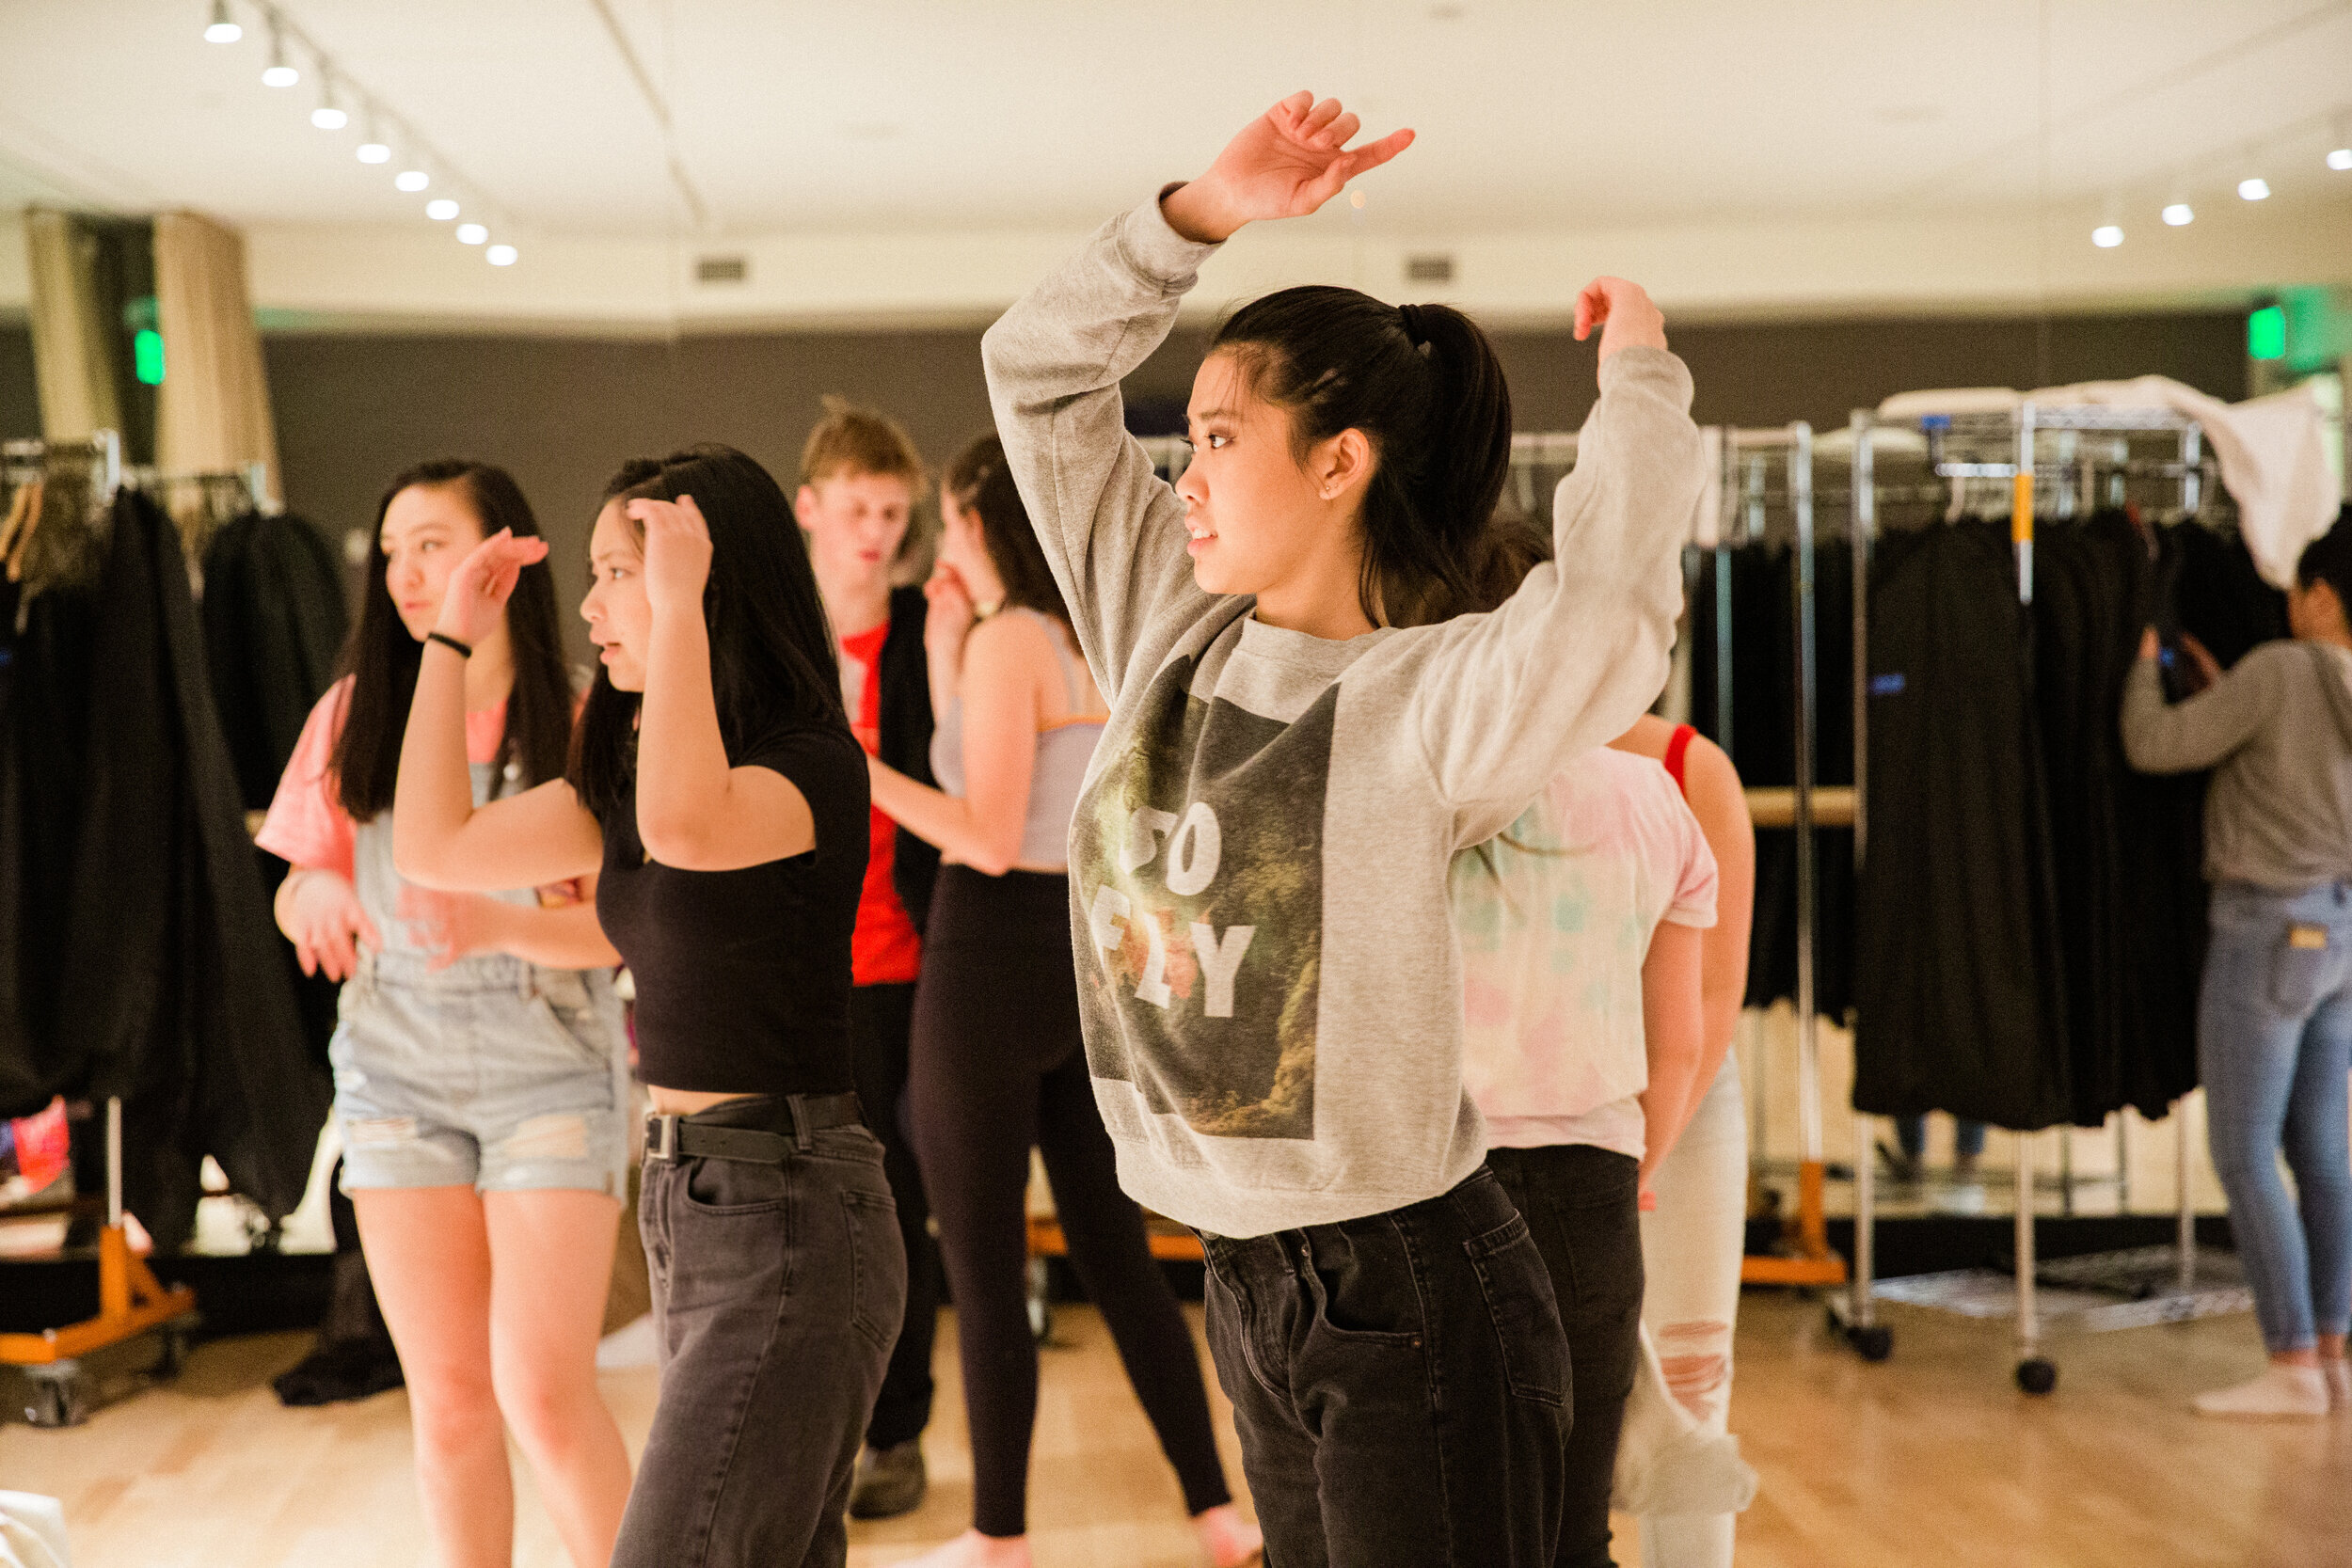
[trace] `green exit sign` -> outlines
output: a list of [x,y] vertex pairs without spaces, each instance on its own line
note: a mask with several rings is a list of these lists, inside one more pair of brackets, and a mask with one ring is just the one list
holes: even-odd
[[134,338],[135,374],[140,383],[150,386],[160,386],[165,378],[165,358],[163,339],[159,331],[147,327],[136,332]]
[[2286,321],[2284,309],[2277,305],[2253,310],[2249,316],[2247,325],[2249,356],[2256,361],[2275,361],[2286,356]]

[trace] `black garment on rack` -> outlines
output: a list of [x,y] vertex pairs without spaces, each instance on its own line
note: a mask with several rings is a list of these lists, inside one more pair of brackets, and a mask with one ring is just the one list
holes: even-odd
[[[1730,754],[1744,784],[1754,788],[1793,785],[1797,710],[1796,551],[1788,540],[1770,540],[1732,546],[1722,552],[1730,568],[1733,679]],[[1815,551],[1816,691],[1815,784],[1833,788],[1852,783],[1851,555],[1846,538],[1817,538]],[[1763,1006],[1797,995],[1797,855],[1793,829],[1759,829],[1756,833],[1756,868],[1747,1006]],[[1852,833],[1847,827],[1815,827],[1816,879],[1815,1001],[1817,1013],[1840,1018],[1852,1004],[1855,872]],[[1690,602],[1692,723],[1720,744],[1724,720],[1715,685],[1717,639],[1723,634],[1716,597],[1717,552],[1702,551]]]
[[57,1028],[58,986],[65,957],[65,912],[71,898],[91,716],[87,698],[92,671],[98,614],[95,594],[86,587],[56,587],[20,603],[17,585],[0,583],[0,651],[6,657],[5,695],[0,695],[0,1117],[32,1115],[74,1083],[83,1060],[74,1041]]
[[[215,531],[203,555],[204,595],[200,606],[213,696],[247,812],[267,809],[309,715],[336,675],[349,623],[342,571],[325,535],[294,515],[247,513]],[[279,942],[310,1053],[324,1069],[338,1016],[340,985],[323,974],[303,975],[292,942]],[[289,869],[284,861],[256,848],[265,898],[274,899]]]
[[2189,521],[2162,530],[2162,574],[2170,593],[2159,603],[2156,623],[2162,631],[2183,630],[2197,638],[2227,670],[2255,646],[2290,636],[2284,594],[2265,581],[2241,538]]
[[335,677],[349,623],[342,569],[324,535],[295,516],[248,514],[220,528],[204,552],[201,615],[214,699],[247,810],[266,810],[310,712]]
[[1868,788],[1870,848],[1858,889],[1855,978],[1857,1019],[1854,1106],[1868,1113],[1907,1116],[1935,1109],[2012,1129],[2041,1129],[2074,1117],[2065,981],[2032,681],[2031,627],[2019,603],[2007,524],[1967,520],[1884,536],[1877,545],[1870,583]]
[[2205,919],[2205,887],[2201,874],[2202,776],[2151,777],[2134,772],[2123,755],[2119,724],[2122,690],[2160,577],[2148,537],[2121,512],[2108,511],[2082,522],[2045,524],[2038,530],[2035,564],[2036,692],[2068,1006],[2072,1120],[2091,1127],[2127,1104],[2154,1118],[2197,1083],[2195,1019]]
[[[306,1049],[249,835],[235,771],[215,714],[198,620],[176,529],[145,496],[125,489],[113,502],[87,703],[91,715],[83,810],[68,900],[56,1033],[84,1058],[69,1092],[124,1099],[124,1197],[163,1249],[176,1248],[192,1232],[201,1158],[214,1155],[236,1189],[276,1220],[299,1203],[330,1098],[327,1077]],[[103,1150],[76,1146],[78,1180],[96,1177]]]

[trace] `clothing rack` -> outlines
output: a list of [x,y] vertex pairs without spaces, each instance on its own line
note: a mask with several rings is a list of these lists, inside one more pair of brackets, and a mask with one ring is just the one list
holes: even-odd
[[[1873,440],[1880,430],[1910,430],[1924,438],[1928,464],[1938,480],[2005,480],[2010,485],[2011,538],[2019,604],[2033,603],[2035,531],[2039,503],[2047,496],[2063,517],[2095,496],[2101,474],[2112,481],[2108,502],[2121,501],[2122,483],[2136,475],[2176,482],[2182,516],[2199,513],[2210,474],[2198,423],[2168,410],[2028,404],[2009,411],[1883,421],[1870,409],[1851,413],[1851,476],[1849,493],[1853,587],[1852,619],[1855,863],[1859,872],[1867,846],[1868,566],[1879,523],[1878,503],[1897,491],[1876,483]],[[2029,1132],[2015,1134],[2014,1297],[2017,1385],[2028,1394],[2046,1394],[2057,1386],[2057,1368],[2043,1354],[2038,1275],[2048,1271],[2060,1285],[2097,1284],[2106,1274],[2132,1281],[2142,1299],[2071,1314],[2087,1332],[2181,1320],[2242,1307],[2243,1287],[2200,1288],[2190,1180],[2192,1147],[2185,1117],[2176,1105],[2171,1115],[2175,1132],[2177,1227],[2169,1289],[2151,1289],[2147,1249],[2042,1270],[2037,1261],[2035,1175]],[[1832,1320],[1866,1359],[1879,1361],[1891,1353],[1891,1330],[1876,1318],[1874,1117],[1855,1111],[1855,1266],[1850,1295],[1831,1302]],[[2131,458],[2130,436],[2170,436],[2178,457],[2154,463]],[[2105,454],[2083,451],[2085,435],[2114,436]],[[2060,1137],[2071,1208],[2071,1129]],[[2040,442],[2052,436],[2054,451],[2046,462]],[[2057,494],[2041,489],[2046,474]]]
[[[82,1357],[149,1333],[160,1333],[161,1352],[155,1370],[165,1376],[178,1370],[196,1323],[197,1297],[186,1286],[165,1286],[131,1247],[122,1204],[121,1100],[111,1096],[104,1102],[106,1191],[104,1222],[97,1240],[99,1311],[89,1319],[36,1332],[0,1333],[0,1365],[14,1365],[31,1385],[25,1418],[35,1426],[68,1426],[87,1418],[95,1389]],[[102,429],[84,439],[53,441],[26,437],[0,442],[0,476],[14,483],[52,473],[63,463],[87,463],[96,504],[108,505],[127,479],[119,432]]]
[[101,428],[85,439],[52,441],[40,438],[13,438],[0,443],[0,463],[10,476],[36,477],[61,460],[82,459],[92,466],[93,486],[102,504],[110,501],[123,482],[124,470],[119,432]]
[[[1709,427],[1708,438],[1720,453],[1720,512],[1716,519],[1716,637],[1714,681],[1719,744],[1729,750],[1733,719],[1733,627],[1729,563],[1733,545],[1760,537],[1772,510],[1785,510],[1793,521],[1797,562],[1789,610],[1797,630],[1794,680],[1798,693],[1793,785],[1747,791],[1751,816],[1762,826],[1793,829],[1797,867],[1798,1096],[1801,1130],[1795,1256],[1747,1256],[1742,1262],[1742,1283],[1829,1287],[1847,1283],[1847,1263],[1827,1243],[1823,1132],[1815,975],[1819,911],[1815,830],[1851,821],[1852,791],[1818,787],[1813,767],[1818,695],[1816,662],[1814,435],[1808,423],[1757,429]],[[1538,515],[1537,469],[1573,467],[1579,445],[1576,433],[1516,434],[1510,446],[1513,498],[1530,516]]]

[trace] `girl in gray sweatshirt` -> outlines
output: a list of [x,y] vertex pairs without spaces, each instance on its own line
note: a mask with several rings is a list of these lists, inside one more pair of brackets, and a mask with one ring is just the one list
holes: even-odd
[[1483,1166],[1484,1127],[1462,1085],[1462,980],[1446,897],[1451,857],[1507,827],[1552,776],[1624,730],[1662,687],[1679,599],[1678,551],[1700,476],[1690,378],[1639,288],[1602,278],[1579,299],[1580,336],[1600,327],[1600,396],[1553,509],[1556,552],[1499,611],[1441,620],[1467,602],[1467,563],[1508,473],[1509,397],[1490,347],[1470,320],[1441,306],[1391,307],[1347,289],[1284,290],[1229,320],[1196,381],[1189,417],[1195,461],[1172,488],[1124,430],[1119,383],[1163,341],[1201,261],[1248,220],[1305,214],[1411,141],[1405,131],[1350,152],[1357,118],[1299,94],[1249,124],[1204,175],[1116,218],[990,330],[983,350],[999,434],[1111,713],[1071,827],[1072,920],[1090,1071],[1127,1192],[1205,1236],[1211,1340],[1274,1561],[1550,1563],[1559,1500],[1565,1341],[1528,1227]]

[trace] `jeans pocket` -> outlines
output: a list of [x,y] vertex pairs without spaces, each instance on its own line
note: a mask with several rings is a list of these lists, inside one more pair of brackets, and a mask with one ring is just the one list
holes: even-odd
[[1514,1396],[1557,1407],[1565,1404],[1570,1385],[1566,1340],[1549,1276],[1525,1218],[1516,1213],[1503,1224],[1463,1243],[1478,1277],[1501,1350],[1506,1380]]
[[905,1303],[905,1266],[895,1201],[889,1195],[845,1188],[839,1195],[845,1219],[850,1280],[852,1323],[878,1350],[888,1354],[901,1330]]
[[2273,952],[2269,989],[2271,1005],[2280,1013],[2293,1016],[2307,1014],[2317,1005],[2324,991],[2333,959],[2328,930],[2325,927],[2296,925],[2285,933]]
[[786,1170],[779,1164],[713,1158],[693,1157],[679,1162],[678,1185],[685,1206],[691,1211],[712,1216],[768,1214],[783,1209],[789,1184]]

